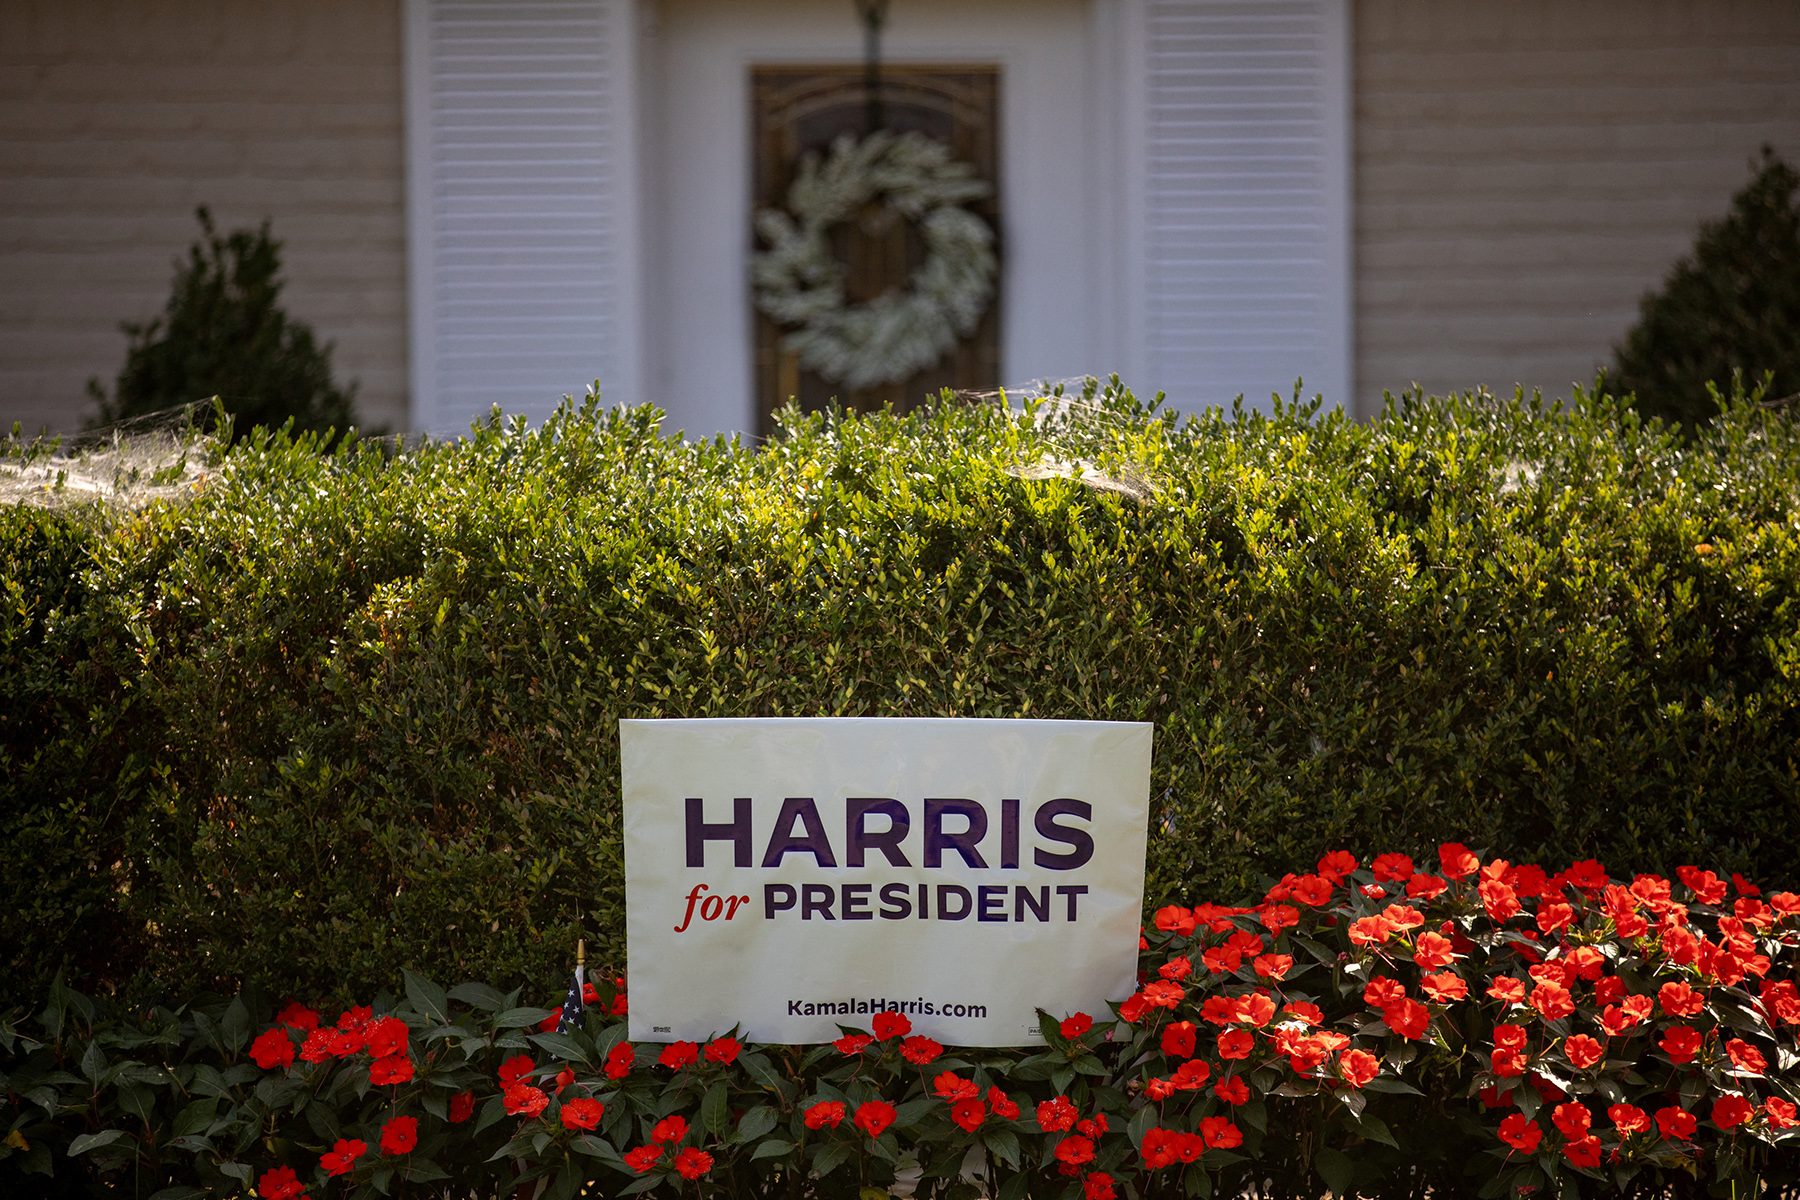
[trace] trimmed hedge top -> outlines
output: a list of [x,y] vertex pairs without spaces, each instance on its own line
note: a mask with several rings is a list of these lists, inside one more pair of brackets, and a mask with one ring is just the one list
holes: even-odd
[[190,988],[248,982],[313,999],[392,987],[404,967],[502,983],[559,976],[579,926],[614,961],[624,960],[616,724],[619,717],[789,715],[1043,716],[1156,722],[1148,904],[1260,895],[1270,877],[1333,846],[1414,851],[1456,840],[1517,862],[1594,856],[1627,873],[1698,861],[1795,887],[1800,655],[1800,456],[1793,426],[1742,401],[1690,442],[1602,396],[1558,402],[1405,396],[1366,425],[1302,404],[1166,420],[1116,386],[1014,408],[949,402],[906,417],[793,415],[767,446],[661,436],[654,409],[566,408],[536,431],[495,417],[467,438],[393,454],[363,443],[324,453],[312,437],[252,438],[222,453],[188,499],[135,511],[0,509],[0,828],[5,1000],[26,997],[63,960],[89,985]]

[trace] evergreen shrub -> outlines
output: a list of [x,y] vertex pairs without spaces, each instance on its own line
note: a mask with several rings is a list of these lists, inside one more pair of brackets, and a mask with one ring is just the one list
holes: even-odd
[[1711,420],[1719,408],[1713,392],[1729,392],[1736,377],[1764,383],[1770,400],[1794,397],[1800,387],[1800,173],[1766,147],[1753,180],[1734,196],[1727,216],[1702,225],[1692,253],[1676,263],[1661,288],[1642,297],[1639,320],[1616,350],[1612,384],[1622,392],[1633,394],[1642,413],[1691,426]]
[[108,425],[217,397],[241,435],[258,426],[277,429],[291,420],[298,431],[344,431],[354,423],[355,383],[342,388],[332,380],[331,344],[321,346],[309,325],[288,315],[280,305],[280,243],[271,238],[270,223],[220,236],[207,208],[196,210],[203,237],[189,248],[185,263],[180,261],[164,314],[147,322],[125,322],[122,327],[131,339],[125,362],[110,397],[96,378],[89,383],[89,394],[99,404],[97,423]]
[[619,717],[801,715],[1029,716],[1153,721],[1156,725],[1147,903],[1246,902],[1327,847],[1425,854],[1449,840],[1519,863],[1595,856],[1625,875],[1695,862],[1793,889],[1800,846],[1793,815],[1800,775],[1800,433],[1741,399],[1691,443],[1607,397],[1398,399],[1367,424],[1301,404],[1167,420],[1115,387],[1015,408],[948,402],[911,415],[794,415],[766,446],[665,437],[653,409],[567,408],[537,430],[495,417],[463,439],[398,452],[359,442],[326,453],[313,435],[263,435],[218,452],[181,501],[126,508],[0,509],[0,695],[0,1001],[33,999],[59,963],[83,989],[175,997],[247,983],[321,1001],[396,986],[401,969],[510,987],[559,975],[579,930],[614,964],[624,961],[616,724]]

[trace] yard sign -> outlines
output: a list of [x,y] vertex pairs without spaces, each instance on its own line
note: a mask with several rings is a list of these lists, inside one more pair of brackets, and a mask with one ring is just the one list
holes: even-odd
[[1107,1014],[1106,1001],[1134,990],[1143,879],[1152,726],[1138,723],[978,719],[772,719],[621,721],[631,1039],[701,1040],[737,1025],[748,1040],[794,1044],[835,1040],[842,1024],[866,1030],[879,1010],[904,1012],[917,1032],[952,1046],[1011,1046],[1043,1042],[1035,1012]]

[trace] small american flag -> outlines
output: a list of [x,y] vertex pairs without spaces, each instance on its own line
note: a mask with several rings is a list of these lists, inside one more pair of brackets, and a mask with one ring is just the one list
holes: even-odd
[[583,1027],[585,1004],[584,1000],[585,946],[583,941],[578,948],[577,962],[570,987],[562,1007],[556,1031],[562,1034]]

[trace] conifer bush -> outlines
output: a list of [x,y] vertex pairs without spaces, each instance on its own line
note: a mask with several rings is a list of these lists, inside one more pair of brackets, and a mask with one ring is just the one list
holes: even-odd
[[145,322],[125,322],[122,327],[131,339],[125,362],[110,396],[96,378],[89,383],[89,394],[99,405],[96,424],[108,425],[217,397],[241,435],[260,425],[274,430],[291,421],[299,432],[344,431],[354,423],[354,383],[342,388],[332,380],[331,344],[321,346],[309,325],[288,315],[280,305],[280,243],[272,238],[268,220],[255,231],[244,229],[220,236],[209,211],[201,206],[196,213],[203,235],[180,261],[164,314]]
[[1115,385],[1018,407],[947,401],[913,415],[790,415],[767,446],[672,437],[651,408],[569,407],[538,429],[494,417],[465,438],[406,449],[270,433],[218,448],[175,500],[135,507],[0,508],[0,717],[0,1001],[38,1005],[53,969],[83,990],[139,1004],[243,987],[342,1003],[399,986],[402,969],[513,988],[556,978],[583,932],[603,963],[624,961],[616,722],[621,717],[797,715],[1031,716],[1155,722],[1147,904],[1246,903],[1328,848],[1427,855],[1449,840],[1516,863],[1596,858],[1624,876],[1696,863],[1793,891],[1800,841],[1792,816],[1800,783],[1800,433],[1742,398],[1690,441],[1611,398],[1402,397],[1367,424],[1300,404],[1171,420]]
[[1632,395],[1642,413],[1691,426],[1711,420],[1719,408],[1713,393],[1730,391],[1736,378],[1765,385],[1769,400],[1787,399],[1800,390],[1800,174],[1765,145],[1760,166],[1751,182],[1733,197],[1729,214],[1702,226],[1692,253],[1675,264],[1660,290],[1647,293],[1640,303],[1640,319],[1616,350],[1612,384]]

